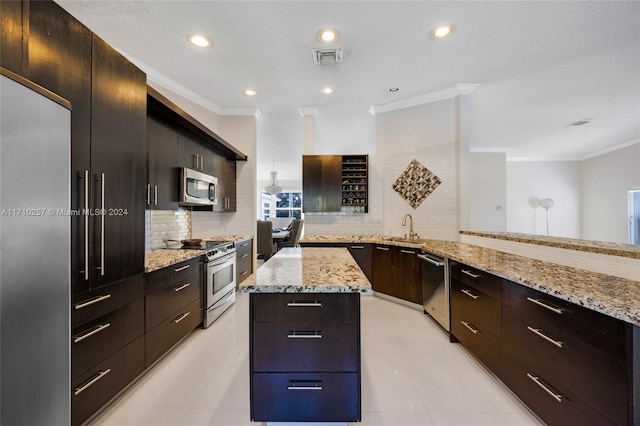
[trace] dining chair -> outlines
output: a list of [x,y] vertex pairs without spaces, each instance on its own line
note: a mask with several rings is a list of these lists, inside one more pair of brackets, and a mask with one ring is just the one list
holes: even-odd
[[264,259],[266,262],[277,250],[277,245],[273,241],[272,221],[257,221],[257,254],[259,259]]
[[278,250],[283,247],[294,247],[298,246],[304,222],[301,218],[300,220],[293,220],[291,224],[291,229],[289,238],[282,241],[277,244]]

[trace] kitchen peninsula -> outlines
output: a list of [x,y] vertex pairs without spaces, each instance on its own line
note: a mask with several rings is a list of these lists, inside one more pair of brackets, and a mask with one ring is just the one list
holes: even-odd
[[371,293],[371,285],[347,250],[343,248],[285,248],[280,251],[240,285],[239,291],[250,292],[250,397],[252,421],[285,422],[355,422],[361,419],[360,295]]

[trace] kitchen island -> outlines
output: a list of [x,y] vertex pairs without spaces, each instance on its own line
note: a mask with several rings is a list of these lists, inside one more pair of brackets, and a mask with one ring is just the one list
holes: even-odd
[[252,421],[281,422],[355,422],[361,419],[360,295],[371,293],[371,285],[347,250],[343,248],[285,248],[280,251],[240,285],[239,291],[250,292],[250,400]]

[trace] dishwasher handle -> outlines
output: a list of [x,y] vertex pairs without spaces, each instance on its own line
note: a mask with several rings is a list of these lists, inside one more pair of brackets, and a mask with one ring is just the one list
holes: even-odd
[[426,261],[434,265],[439,267],[444,266],[444,261],[439,259],[438,260],[434,259],[422,254],[417,254],[417,257],[422,260]]

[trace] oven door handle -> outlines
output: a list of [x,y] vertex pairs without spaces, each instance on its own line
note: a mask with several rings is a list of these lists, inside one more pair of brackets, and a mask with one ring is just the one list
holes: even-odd
[[209,268],[217,266],[223,265],[233,260],[234,260],[235,256],[235,252],[215,260],[211,262],[207,263],[207,265]]

